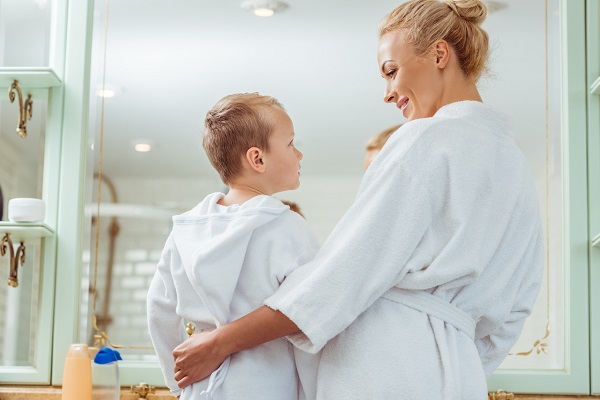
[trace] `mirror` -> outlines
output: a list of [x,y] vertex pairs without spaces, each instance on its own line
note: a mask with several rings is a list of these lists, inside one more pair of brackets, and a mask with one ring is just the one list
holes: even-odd
[[[391,125],[404,122],[396,107],[382,102],[384,86],[376,61],[378,21],[394,7],[387,1],[288,1],[289,8],[269,18],[257,18],[240,7],[241,1],[172,0],[167,7],[138,0],[105,3],[97,0],[94,46],[90,150],[91,160],[87,183],[91,242],[83,263],[88,275],[83,286],[88,311],[93,309],[93,288],[96,281],[96,314],[103,314],[101,331],[115,344],[126,346],[121,352],[126,360],[154,358],[146,326],[145,300],[148,287],[171,226],[169,216],[190,209],[211,192],[225,190],[201,149],[200,138],[205,114],[224,94],[257,91],[280,99],[294,122],[298,145],[303,154],[301,188],[275,197],[297,202],[321,241],[325,239],[352,201],[361,182],[365,140]],[[493,74],[479,82],[483,99],[508,116],[515,128],[515,138],[527,156],[535,177],[547,234],[548,260],[546,281],[536,309],[514,351],[515,355],[504,363],[512,368],[562,368],[563,333],[558,329],[563,318],[561,300],[550,305],[550,298],[562,299],[562,268],[560,100],[559,12],[557,0],[490,2],[493,11],[484,25],[490,35],[493,51],[490,66]],[[90,312],[82,317],[82,336],[92,339]],[[549,355],[529,350],[539,338],[553,351]],[[152,150],[145,152],[134,151],[135,144],[148,144]],[[102,151],[102,176],[110,180],[96,178]],[[558,322],[546,336],[550,319]],[[116,217],[118,230],[111,224]]]

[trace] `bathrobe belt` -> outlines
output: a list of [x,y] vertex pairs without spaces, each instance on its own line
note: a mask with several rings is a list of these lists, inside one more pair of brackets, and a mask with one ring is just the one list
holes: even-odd
[[404,289],[394,287],[385,293],[381,297],[399,303],[432,316],[452,325],[465,333],[472,339],[474,339],[475,326],[475,322],[469,315],[452,304],[444,300],[439,297],[424,291]]

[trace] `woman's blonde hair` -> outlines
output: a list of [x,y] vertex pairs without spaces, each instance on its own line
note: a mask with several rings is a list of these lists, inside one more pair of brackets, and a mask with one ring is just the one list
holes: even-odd
[[481,26],[488,13],[486,5],[481,0],[411,0],[394,9],[380,24],[379,33],[380,37],[391,31],[401,30],[409,43],[413,45],[416,55],[420,57],[430,54],[434,43],[438,40],[443,39],[452,47],[458,59],[459,64],[466,77],[477,81],[486,70],[489,53],[489,41],[488,34]]
[[268,143],[274,127],[266,114],[269,107],[285,111],[281,103],[273,97],[261,95],[257,93],[240,93],[230,95],[223,98],[207,113],[205,121],[205,130],[202,139],[202,144],[211,163],[218,173],[225,184],[230,184],[232,180],[242,172],[242,158],[250,147],[257,147],[268,153],[269,148]]

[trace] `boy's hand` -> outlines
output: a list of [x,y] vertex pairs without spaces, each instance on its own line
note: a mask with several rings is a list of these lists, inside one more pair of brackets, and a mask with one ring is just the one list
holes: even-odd
[[184,388],[207,377],[220,366],[227,357],[218,353],[215,339],[217,334],[217,330],[210,332],[202,332],[193,334],[191,337],[174,349],[173,354],[175,362],[174,370],[176,379],[180,388]]

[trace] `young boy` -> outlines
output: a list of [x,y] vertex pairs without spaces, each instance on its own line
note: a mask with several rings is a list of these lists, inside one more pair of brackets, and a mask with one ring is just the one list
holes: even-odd
[[253,93],[226,95],[206,115],[203,146],[212,164],[229,190],[228,194],[212,193],[193,209],[173,218],[173,230],[168,238],[148,293],[148,320],[150,333],[167,385],[175,396],[181,395],[181,400],[199,399],[294,400],[315,397],[315,385],[318,357],[296,350],[286,339],[279,339],[231,356],[209,378],[180,390],[174,378],[173,349],[187,338],[182,329],[184,321],[193,323],[196,332],[209,330],[241,317],[262,305],[264,300],[271,295],[294,269],[312,259],[318,247],[316,240],[302,217],[271,196],[275,193],[298,188],[302,153],[294,147],[294,127],[282,105],[274,98]]

